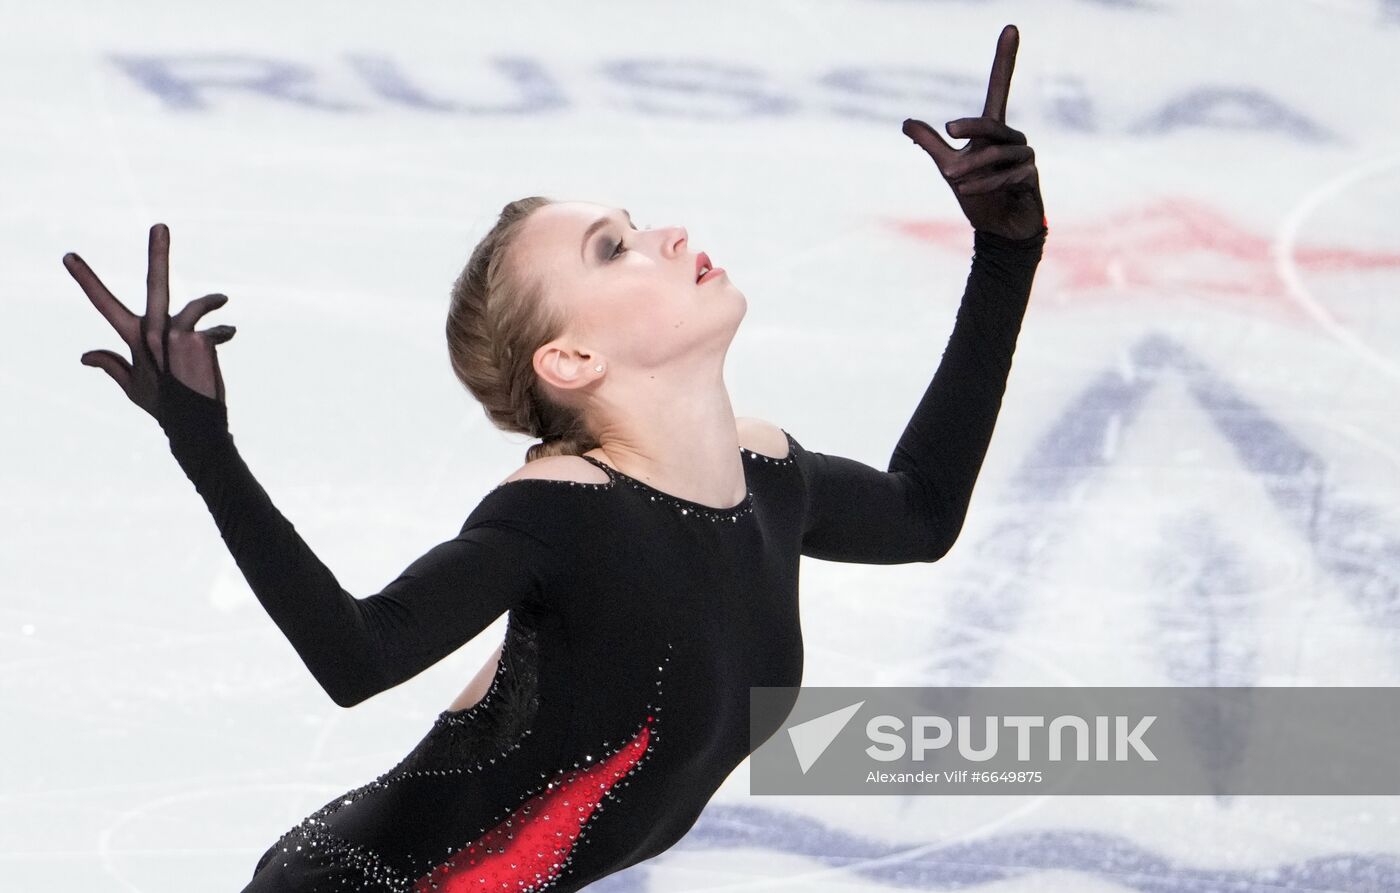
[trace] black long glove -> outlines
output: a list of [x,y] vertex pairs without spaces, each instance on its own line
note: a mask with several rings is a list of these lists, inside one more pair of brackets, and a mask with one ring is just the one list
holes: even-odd
[[168,280],[169,229],[163,224],[155,224],[150,231],[148,249],[147,302],[145,315],[137,316],[115,297],[77,254],[69,253],[63,259],[66,268],[131,350],[131,363],[109,350],[92,350],[81,355],[83,364],[104,369],[131,401],[161,422],[161,399],[173,391],[189,391],[206,399],[209,418],[216,419],[225,402],[225,390],[214,347],[232,338],[237,329],[224,324],[196,332],[194,326],[202,316],[228,302],[224,294],[212,294],[193,300],[172,318],[168,314],[169,299]]
[[923,121],[911,118],[903,121],[903,132],[929,153],[956,197],[963,212],[976,231],[1000,236],[1008,240],[1026,240],[1049,227],[1040,192],[1034,152],[1023,133],[1005,125],[1006,109],[1020,34],[1013,24],[1005,26],[999,37],[982,116],[955,119],[946,124],[950,136],[969,139],[968,145],[956,151]]
[[452,537],[424,552],[378,593],[359,599],[345,590],[268,497],[238,453],[228,427],[223,385],[213,347],[232,336],[232,326],[193,332],[195,319],[224,302],[222,294],[194,300],[173,319],[166,316],[168,231],[159,224],[151,230],[146,317],[134,316],[107,290],[81,259],[71,253],[63,261],[85,292],[133,350],[133,364],[106,350],[84,353],[83,363],[105,369],[133,402],[156,418],[170,441],[172,453],[205,502],[227,546],[253,592],[316,679],[337,704],[348,707],[415,675],[464,644],[504,613],[539,592],[555,551],[531,530],[538,511],[519,489],[505,489]]

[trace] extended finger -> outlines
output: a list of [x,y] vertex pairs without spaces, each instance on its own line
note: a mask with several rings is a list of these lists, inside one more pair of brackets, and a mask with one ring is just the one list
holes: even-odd
[[139,335],[137,317],[118,299],[111,293],[82,259],[75,252],[64,255],[63,264],[83,290],[91,302],[127,343],[131,345]]
[[124,359],[111,351],[105,350],[94,350],[83,354],[80,361],[85,365],[103,369],[124,391],[129,393],[133,372],[132,366]]
[[956,156],[957,151],[945,141],[939,133],[924,122],[916,119],[908,118],[903,122],[902,129],[905,134],[932,156],[941,169],[943,165]]
[[211,344],[216,345],[229,341],[236,333],[236,326],[223,324],[199,331],[195,334],[205,335]]
[[191,330],[201,317],[226,303],[228,299],[226,295],[216,293],[203,296],[190,302],[172,318],[171,326],[172,330],[178,329]]
[[984,108],[983,115],[1004,122],[1012,74],[1019,41],[1019,33],[1014,25],[1007,25],[999,36]]
[[969,175],[976,175],[988,166],[1003,163],[1017,163],[1034,160],[1034,150],[1026,145],[992,144],[973,150],[954,159],[942,171],[949,180],[957,180]]
[[148,253],[147,297],[146,316],[158,324],[168,313],[169,299],[168,276],[169,230],[164,224],[157,223],[150,230]]
[[968,117],[950,120],[945,126],[950,135],[959,138],[981,138],[990,139],[1003,143],[1027,144],[1027,140],[1024,133],[1008,126],[1003,122],[987,117]]
[[973,195],[991,192],[1013,183],[1025,183],[1033,181],[1038,174],[1034,163],[1026,163],[988,176],[971,178],[954,184],[955,189],[959,195]]

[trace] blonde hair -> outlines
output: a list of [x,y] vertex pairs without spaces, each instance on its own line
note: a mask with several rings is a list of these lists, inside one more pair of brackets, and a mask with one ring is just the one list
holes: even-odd
[[509,260],[510,250],[531,212],[555,202],[542,196],[530,196],[505,204],[494,226],[478,243],[453,286],[445,330],[453,372],[480,403],[491,422],[500,429],[544,439],[526,449],[526,462],[550,455],[579,455],[598,446],[578,411],[549,398],[533,368],[534,350],[561,334],[567,321],[563,312],[545,300],[538,278],[523,275]]

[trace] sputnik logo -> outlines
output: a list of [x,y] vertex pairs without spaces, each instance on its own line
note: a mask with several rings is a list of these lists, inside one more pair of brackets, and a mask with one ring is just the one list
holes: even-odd
[[801,770],[804,775],[835,739],[865,702],[862,700],[853,704],[789,727],[787,731]]

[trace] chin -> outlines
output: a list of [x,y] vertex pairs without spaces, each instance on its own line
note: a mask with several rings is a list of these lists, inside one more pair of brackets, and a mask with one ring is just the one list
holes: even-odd
[[728,315],[730,319],[730,336],[736,330],[746,315],[747,309],[747,300],[743,293],[735,289],[733,297],[728,301],[732,306],[732,310]]

